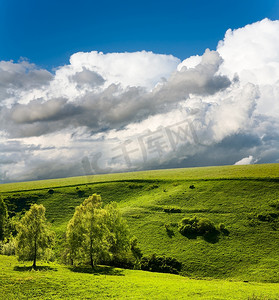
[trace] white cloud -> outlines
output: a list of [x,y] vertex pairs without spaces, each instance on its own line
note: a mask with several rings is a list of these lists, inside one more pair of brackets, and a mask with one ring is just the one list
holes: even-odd
[[250,155],[249,157],[246,157],[236,162],[235,165],[245,165],[252,164],[253,162],[253,156]]
[[226,33],[224,40],[219,42],[217,49],[224,61],[220,68],[220,74],[226,75],[232,79],[236,73],[241,84],[245,84],[249,82],[258,85],[261,96],[257,104],[257,113],[262,114],[279,117],[279,43],[279,21],[272,21],[268,19],[260,21],[235,30],[229,29]]
[[182,61],[170,55],[162,55],[144,51],[131,53],[121,53],[81,52],[73,54],[68,65],[58,67],[53,75],[28,62],[0,62],[0,181],[23,180],[80,175],[84,172],[82,162],[87,159],[92,172],[104,172],[171,167],[278,162],[279,156],[279,36],[279,21],[263,20],[235,30],[228,30],[223,41],[219,42],[216,51],[206,50],[202,56],[192,56]]
[[138,86],[145,87],[149,89],[153,88],[162,78],[168,78],[170,75],[176,68],[180,61],[179,59],[171,55],[162,55],[144,51],[129,53],[111,53],[105,54],[101,52],[92,51],[86,53],[82,52],[76,53],[70,57],[70,61],[71,67],[75,70],[80,70],[84,67],[91,71],[97,72],[99,74],[106,80],[107,85],[120,83],[123,87],[132,86]]

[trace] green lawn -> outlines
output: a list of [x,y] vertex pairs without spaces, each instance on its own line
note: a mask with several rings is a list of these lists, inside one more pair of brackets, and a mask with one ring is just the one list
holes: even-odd
[[133,270],[113,269],[106,267],[99,267],[98,270],[93,272],[89,269],[70,270],[70,268],[56,264],[41,263],[41,270],[35,271],[31,270],[23,264],[19,264],[14,257],[0,256],[0,265],[1,299],[227,299],[279,299],[279,283],[256,283],[219,280],[196,280],[176,275],[155,273]]
[[[279,277],[279,164],[267,165],[231,166],[151,171],[103,175],[0,185],[1,193],[12,212],[28,208],[32,202],[45,204],[48,219],[58,236],[58,249],[62,243],[67,223],[72,216],[76,206],[93,193],[100,193],[105,204],[116,200],[129,225],[131,233],[138,238],[139,245],[144,255],[155,253],[174,257],[183,263],[182,274],[193,279],[206,279],[210,281],[193,281],[192,285],[198,284],[196,298],[201,288],[201,299],[231,299],[223,296],[226,288],[232,291],[233,299],[244,299],[246,288],[252,285],[256,288],[255,294],[273,296],[265,293],[267,287],[278,287]],[[175,224],[185,217],[207,217],[216,224],[223,223],[228,231],[221,234],[214,240],[207,241],[203,238],[189,239],[180,234]],[[146,277],[155,280],[156,276],[167,276],[168,280],[163,285],[172,282],[166,290],[176,289],[183,282],[183,293],[190,297],[186,287],[190,280],[182,277],[147,273]],[[144,273],[136,271],[120,271],[126,276],[114,276],[119,283],[123,280],[129,285],[131,280]],[[180,209],[180,213],[167,213],[163,210],[170,207]],[[77,276],[75,272],[59,266],[60,272]],[[156,288],[141,287],[150,292],[150,298],[156,292]],[[168,236],[165,227],[167,223],[174,233]],[[208,287],[210,295],[215,294],[217,298],[203,296]],[[235,283],[235,281],[249,281],[249,283]],[[78,276],[93,276],[86,274],[79,274]],[[238,291],[233,285],[242,287]],[[134,296],[138,298],[136,287]],[[137,287],[138,282],[130,285]],[[46,273],[60,274],[50,271]],[[147,299],[149,294],[143,294]],[[189,188],[193,184],[193,189]]]

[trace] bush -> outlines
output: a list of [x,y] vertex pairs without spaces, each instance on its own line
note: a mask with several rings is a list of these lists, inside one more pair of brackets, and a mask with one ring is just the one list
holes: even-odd
[[169,213],[181,213],[181,209],[180,208],[172,207],[166,207],[168,208],[164,208],[164,212]]
[[197,217],[192,217],[194,218],[186,218],[182,219],[179,225],[178,229],[181,234],[187,237],[191,237],[194,238],[198,236],[201,236],[208,237],[212,235],[217,235],[219,232],[213,222],[206,218],[202,218],[198,219]]
[[141,270],[156,272],[167,273],[178,274],[182,267],[182,264],[176,259],[171,257],[159,256],[155,255],[157,254],[152,254],[152,255],[145,257],[142,258],[140,264]]
[[79,190],[78,188],[77,193],[79,197],[83,197],[85,193],[85,191]]
[[110,260],[105,260],[101,261],[101,265],[102,264],[114,267],[126,269],[134,269],[135,263],[135,258],[131,257],[130,257],[126,254],[122,256],[120,255],[113,256]]
[[7,243],[3,243],[2,241],[1,245],[1,249],[0,253],[3,255],[9,255],[7,256],[15,255],[15,251],[16,247],[15,239],[13,238],[11,238]]
[[272,213],[266,213],[258,214],[257,216],[258,220],[265,222],[272,222],[273,220],[278,218],[279,217],[279,213],[274,213],[270,212]]

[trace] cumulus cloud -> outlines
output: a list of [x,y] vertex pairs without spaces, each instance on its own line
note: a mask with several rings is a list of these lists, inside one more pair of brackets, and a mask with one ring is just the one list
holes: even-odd
[[[214,94],[219,91],[226,89],[231,83],[227,77],[222,75],[215,75],[222,61],[221,57],[217,52],[206,50],[199,65],[192,69],[183,68],[179,71],[173,71],[169,78],[156,85],[152,90],[148,90],[146,86],[124,86],[127,82],[123,84],[114,84],[104,87],[106,81],[101,75],[87,69],[83,66],[81,71],[69,76],[70,83],[76,84],[76,89],[77,96],[74,101],[70,98],[59,98],[47,100],[47,97],[32,100],[25,104],[14,104],[11,109],[4,112],[6,116],[10,120],[5,123],[10,123],[9,121],[14,121],[14,126],[6,127],[8,132],[13,136],[19,137],[20,135],[24,136],[39,135],[69,127],[86,126],[96,132],[106,129],[120,128],[127,125],[132,122],[139,122],[151,115],[169,111],[178,103],[189,98],[190,94],[200,95],[205,96]],[[122,54],[121,59],[126,55],[128,56],[128,62],[131,59],[129,54]],[[143,52],[141,55],[146,59],[147,53]],[[156,55],[152,54],[155,58],[155,66],[157,62]],[[21,124],[19,128],[15,128],[17,124]],[[60,68],[58,79],[62,70]],[[136,58],[141,56],[137,53]],[[145,70],[146,74],[149,72]],[[109,61],[111,65],[111,59]]]
[[228,164],[279,162],[279,64],[279,22],[265,19],[235,30],[228,30],[223,40],[219,42],[215,50],[205,50],[204,54],[190,57],[182,61],[171,55],[163,55],[145,51],[130,53],[79,52],[72,55],[68,65],[57,67],[53,74],[24,60],[17,62],[0,62],[0,141],[0,181],[39,179],[129,170]]
[[252,163],[253,161],[253,156],[249,155],[251,156],[243,158],[235,163],[235,165],[247,165]]

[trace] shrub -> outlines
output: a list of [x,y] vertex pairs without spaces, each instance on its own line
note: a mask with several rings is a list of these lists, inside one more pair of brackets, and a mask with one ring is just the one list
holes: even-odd
[[199,219],[196,226],[198,234],[203,235],[208,233],[212,233],[216,231],[218,231],[217,230],[213,222],[206,218]]
[[54,190],[53,189],[49,189],[48,192],[49,194],[53,194],[54,192]]
[[153,254],[151,255],[146,257],[142,257],[140,264],[142,270],[154,272],[178,274],[182,267],[182,264],[176,259],[171,257],[159,256],[155,255],[157,254]]
[[191,189],[195,189],[195,186],[194,185],[190,185],[189,188]]
[[266,213],[258,214],[257,216],[258,220],[265,222],[272,222],[273,220],[278,218],[279,217],[279,213],[274,213],[270,212],[272,213]]
[[126,254],[124,255],[116,255],[114,256],[110,259],[101,261],[101,265],[102,264],[114,267],[126,269],[134,269],[135,263],[135,258],[131,257],[128,257],[130,256]]
[[183,235],[187,237],[191,237],[193,238],[199,236],[209,237],[213,235],[218,235],[219,232],[213,222],[206,218],[200,218],[194,217],[192,218],[183,218],[179,224],[178,227],[179,232]]
[[166,207],[168,208],[164,208],[164,212],[169,213],[181,213],[181,209],[180,208],[172,207]]
[[77,192],[77,193],[79,197],[83,197],[85,193],[84,191],[78,189]]
[[0,253],[3,255],[9,255],[7,256],[15,255],[15,251],[16,247],[15,239],[13,238],[12,238],[6,243],[2,242],[1,245],[1,249]]

